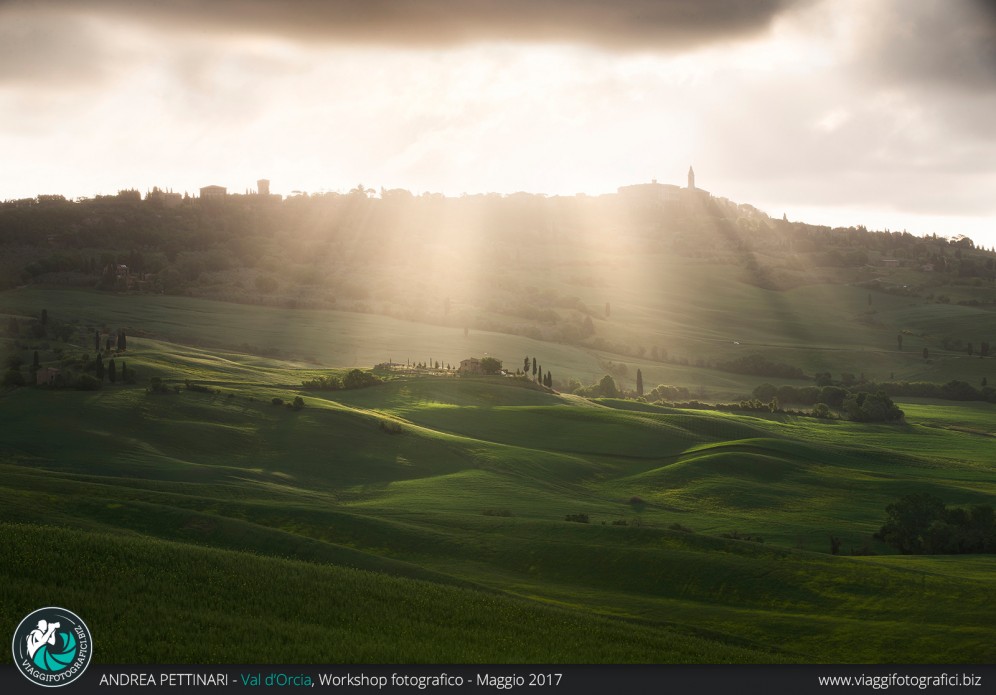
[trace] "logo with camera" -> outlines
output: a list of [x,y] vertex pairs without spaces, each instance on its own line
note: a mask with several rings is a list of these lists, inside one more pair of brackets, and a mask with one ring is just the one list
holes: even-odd
[[38,685],[46,687],[57,687],[67,685],[81,676],[91,661],[93,648],[91,633],[80,617],[67,609],[56,607],[49,607],[34,611],[23,619],[15,631],[12,643],[12,650],[15,664],[20,672],[29,680]]

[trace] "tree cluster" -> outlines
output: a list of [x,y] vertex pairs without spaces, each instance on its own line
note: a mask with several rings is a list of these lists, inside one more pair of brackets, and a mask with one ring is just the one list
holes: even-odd
[[902,554],[941,554],[996,553],[996,516],[991,505],[976,505],[969,509],[947,508],[942,500],[927,493],[918,493],[905,496],[897,502],[886,506],[887,521],[874,536],[898,549]]
[[313,379],[302,382],[302,388],[307,390],[330,391],[358,389],[376,385],[383,383],[382,379],[371,373],[357,369],[353,369],[342,378],[332,374],[318,376]]
[[790,364],[772,362],[760,354],[753,354],[722,362],[717,362],[714,366],[718,370],[741,374],[796,379],[803,379],[807,377],[802,369]]

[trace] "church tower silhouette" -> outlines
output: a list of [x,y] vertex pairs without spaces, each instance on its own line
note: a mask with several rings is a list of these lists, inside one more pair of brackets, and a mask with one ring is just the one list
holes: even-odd
[[688,182],[688,186],[687,186],[689,190],[695,190],[695,175],[692,167],[690,165],[688,172],[687,178]]

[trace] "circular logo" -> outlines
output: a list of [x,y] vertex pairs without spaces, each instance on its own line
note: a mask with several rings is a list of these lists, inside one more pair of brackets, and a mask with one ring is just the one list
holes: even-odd
[[87,668],[92,657],[92,644],[91,633],[81,618],[67,609],[56,607],[47,607],[33,612],[23,619],[15,631],[12,643],[12,651],[15,664],[20,672],[32,682],[45,687],[56,687],[65,685],[79,678]]

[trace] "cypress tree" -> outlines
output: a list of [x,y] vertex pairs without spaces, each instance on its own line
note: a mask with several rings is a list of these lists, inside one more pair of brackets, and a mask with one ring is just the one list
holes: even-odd
[[638,368],[636,378],[636,383],[637,395],[641,398],[644,394],[644,387],[643,382],[642,371]]
[[108,367],[108,378],[110,383],[116,383],[117,376],[116,371],[116,366],[113,358],[109,360]]

